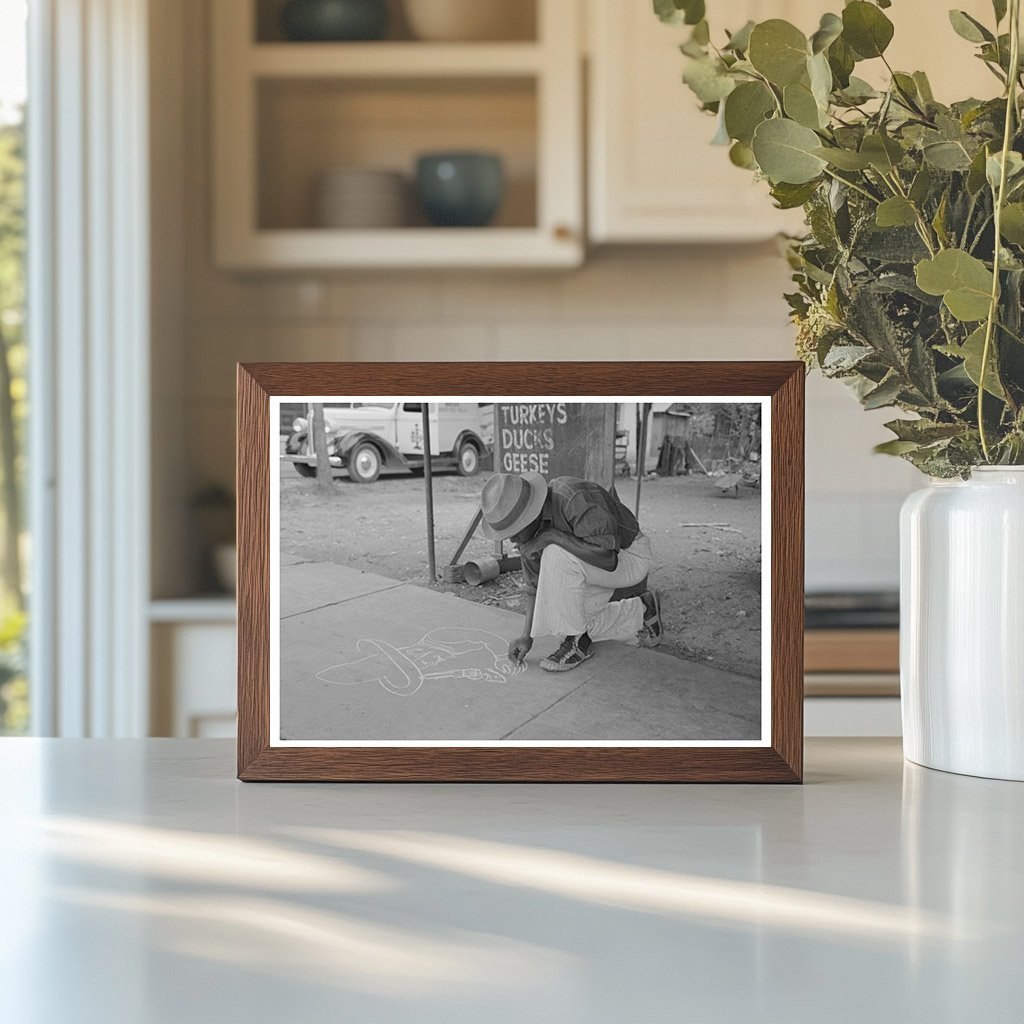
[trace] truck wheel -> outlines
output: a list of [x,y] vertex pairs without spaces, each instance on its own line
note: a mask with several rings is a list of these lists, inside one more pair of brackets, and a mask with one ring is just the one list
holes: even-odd
[[301,476],[307,478],[315,478],[317,475],[317,468],[314,466],[298,462],[294,464],[297,473]]
[[479,469],[479,452],[475,444],[469,441],[465,441],[460,447],[457,456],[457,470],[460,475],[466,477],[475,476]]
[[357,446],[349,456],[347,467],[350,478],[357,483],[372,483],[379,477],[381,468],[381,459],[378,449],[371,444],[364,443]]

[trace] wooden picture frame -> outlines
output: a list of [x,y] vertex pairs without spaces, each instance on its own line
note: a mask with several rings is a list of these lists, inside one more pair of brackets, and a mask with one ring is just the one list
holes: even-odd
[[[803,730],[804,366],[795,362],[475,363],[301,363],[239,364],[237,377],[238,611],[238,778],[244,781],[298,781],[735,782],[794,783],[802,781]],[[279,429],[271,420],[272,401],[283,396],[414,396],[424,398],[453,395],[501,396],[525,402],[533,396],[579,397],[677,395],[760,399],[770,414],[770,447],[770,490],[763,507],[770,510],[770,667],[765,701],[770,710],[770,736],[762,736],[762,746],[695,746],[649,745],[507,746],[501,742],[472,746],[280,746],[271,738],[271,464]]]

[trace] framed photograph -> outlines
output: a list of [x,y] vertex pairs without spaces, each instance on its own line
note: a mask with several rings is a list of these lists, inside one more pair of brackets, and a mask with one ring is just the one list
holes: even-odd
[[797,362],[248,364],[238,367],[238,775],[244,781],[608,781],[800,782],[802,777],[803,515],[803,365]]

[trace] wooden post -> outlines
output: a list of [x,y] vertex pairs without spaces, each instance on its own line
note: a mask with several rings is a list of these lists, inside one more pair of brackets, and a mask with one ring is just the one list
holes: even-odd
[[328,492],[334,489],[333,469],[330,463],[327,442],[324,408],[322,403],[314,403],[312,407],[312,415],[310,423],[314,451],[316,456],[317,468],[317,485],[320,492]]
[[436,566],[435,533],[432,481],[432,462],[430,424],[429,403],[423,402],[422,409],[423,441],[424,447],[424,471],[427,529],[428,559],[428,567],[429,581],[433,584],[437,577]]
[[642,403],[640,407],[640,421],[638,435],[637,464],[637,476],[635,502],[635,514],[639,520],[641,490],[646,464],[646,456],[648,425],[648,418],[651,407],[650,403]]

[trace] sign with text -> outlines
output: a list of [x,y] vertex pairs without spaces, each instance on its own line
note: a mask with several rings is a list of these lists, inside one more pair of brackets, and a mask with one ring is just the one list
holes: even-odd
[[609,489],[613,483],[616,406],[612,403],[512,403],[495,405],[495,470],[508,473],[538,472],[549,480],[561,476],[571,476],[594,481]]

